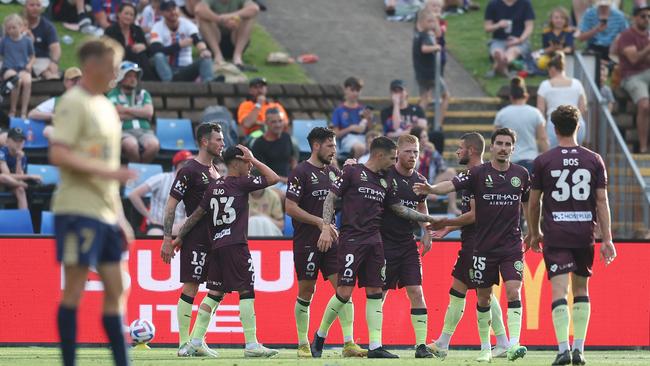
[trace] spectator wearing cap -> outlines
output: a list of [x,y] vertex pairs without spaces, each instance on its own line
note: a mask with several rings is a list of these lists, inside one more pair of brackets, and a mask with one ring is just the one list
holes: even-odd
[[[28,113],[28,118],[32,120],[39,120],[50,124],[54,115],[55,108],[59,100],[60,96],[55,96],[44,101],[38,105]],[[64,73],[63,83],[65,91],[77,85],[82,75],[82,73],[80,69],[76,67],[69,67]],[[51,126],[47,126],[43,133],[47,138],[51,132]]]
[[596,53],[600,59],[609,60],[609,53],[610,47],[618,35],[623,31],[629,27],[626,19],[624,13],[612,6],[612,0],[596,0],[593,6],[586,10],[580,22],[580,26],[577,38],[583,42],[587,42],[587,49]]
[[117,21],[117,15],[121,6],[123,2],[122,0],[90,0],[89,2],[91,7],[95,23],[97,26],[105,30],[110,26]]
[[273,108],[278,110],[281,118],[285,124],[285,129],[288,125],[288,116],[283,106],[279,103],[275,101],[270,101],[267,97],[267,82],[265,78],[255,78],[250,80],[249,85],[249,94],[244,102],[239,105],[237,115],[237,120],[242,129],[243,136],[253,138],[257,138],[263,134],[262,130],[265,124],[265,116],[268,109]]
[[390,90],[391,94],[392,106],[386,108],[381,111],[381,118],[383,125],[384,134],[389,137],[396,138],[404,134],[408,134],[413,126],[419,126],[427,130],[427,122],[424,111],[419,105],[413,104],[409,104],[408,99],[408,94],[403,80],[393,80],[390,84]]
[[[147,227],[146,235],[163,235],[163,221],[167,199],[177,172],[190,160],[194,158],[191,151],[183,150],[176,153],[173,157],[172,162],[173,168],[171,172],[165,172],[154,175],[133,190],[128,196],[135,209],[146,219]],[[186,219],[184,203],[180,201],[175,212],[174,226],[171,233],[175,236]],[[148,209],[142,198],[151,192],[150,206]]]
[[201,32],[214,54],[214,62],[221,65],[224,61],[232,56],[232,61],[241,71],[256,71],[244,65],[242,55],[250,40],[251,33],[256,17],[260,10],[259,6],[252,0],[203,0],[196,5],[194,10],[199,22]]
[[58,65],[61,57],[61,47],[58,38],[56,29],[52,23],[41,16],[42,10],[41,0],[25,0],[24,14],[27,22],[26,33],[32,39],[36,58],[32,68],[32,74],[36,77],[40,77],[47,80],[60,78]]
[[143,80],[157,80],[155,72],[150,65],[149,58],[149,54],[146,37],[142,28],[135,24],[136,14],[136,8],[133,3],[125,2],[120,5],[117,17],[117,21],[108,27],[105,31],[105,35],[114,39],[125,49],[124,60],[133,62],[139,65],[143,72]]
[[7,135],[6,145],[0,148],[0,185],[7,186],[15,195],[17,202],[18,209],[28,209],[26,194],[27,183],[24,181],[31,180],[40,182],[41,178],[37,175],[31,175],[25,174],[27,167],[27,158],[23,149],[26,137],[20,128],[11,128]]
[[140,77],[142,72],[138,65],[129,61],[123,61],[120,66],[116,80],[118,85],[107,94],[108,99],[114,104],[122,122],[122,150],[129,162],[139,162],[148,163],[154,159],[160,148],[159,142],[153,131],[151,122],[154,112],[151,96],[147,90],[138,87]]
[[[163,81],[194,81],[199,77],[204,82],[209,82],[214,78],[211,52],[201,38],[197,27],[192,21],[180,16],[176,3],[172,0],[161,1],[160,10],[164,18],[154,24],[150,36],[150,51],[153,56],[154,66],[159,78]],[[192,50],[193,44],[197,49],[199,56],[199,60],[193,61]]]
[[350,158],[358,158],[364,154],[366,149],[364,136],[372,121],[372,110],[360,104],[358,100],[361,91],[363,87],[363,81],[355,77],[349,77],[344,82],[344,101],[334,111],[332,115],[332,120],[333,128],[337,138],[341,143],[341,153],[350,154]]
[[637,107],[636,119],[637,123],[639,143],[639,153],[649,153],[648,144],[650,120],[650,99],[649,95],[650,85],[650,40],[649,36],[650,22],[650,6],[637,7],[633,12],[633,22],[632,27],[621,34],[617,45],[620,61],[621,85],[630,95]]

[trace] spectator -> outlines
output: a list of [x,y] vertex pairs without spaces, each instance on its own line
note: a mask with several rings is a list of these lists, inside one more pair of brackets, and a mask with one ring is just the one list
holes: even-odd
[[546,28],[544,28],[542,36],[542,45],[544,53],[540,58],[538,62],[538,67],[542,70],[546,70],[548,62],[555,52],[563,52],[566,54],[572,54],[574,50],[574,45],[573,30],[570,26],[569,12],[564,7],[556,7],[551,11]]
[[37,175],[31,175],[25,174],[27,166],[27,158],[23,150],[25,140],[25,136],[20,128],[11,128],[7,135],[6,146],[0,147],[0,184],[8,186],[13,192],[17,201],[17,205],[19,209],[27,209],[28,205],[26,195],[26,191],[27,185],[26,180],[32,180],[40,183],[41,178]]
[[427,121],[423,109],[418,105],[408,103],[408,93],[405,88],[405,83],[401,80],[393,80],[390,84],[391,97],[393,106],[381,110],[381,118],[383,125],[384,134],[389,137],[395,138],[408,133],[413,126],[419,126],[425,129],[427,128]]
[[[53,118],[56,105],[60,97],[59,96],[55,96],[44,101],[38,105],[28,113],[28,118],[32,120],[39,120],[48,123],[43,132],[43,134],[47,139],[50,136],[53,128],[50,124]],[[80,69],[76,67],[69,67],[64,74],[63,83],[65,91],[77,85],[81,79],[82,73]]]
[[633,26],[622,33],[618,42],[619,55],[620,61],[621,85],[627,91],[637,107],[636,120],[638,130],[639,146],[639,152],[644,153],[648,153],[648,137],[650,121],[650,102],[649,98],[650,78],[650,40],[648,35],[650,15],[650,6],[643,6],[635,9],[633,13]]
[[484,27],[485,31],[492,34],[492,39],[489,44],[489,52],[494,62],[491,70],[487,73],[486,77],[494,77],[497,73],[502,75],[508,77],[509,73],[508,69],[510,64],[521,56],[530,53],[529,37],[533,33],[535,14],[530,0],[491,0],[486,7]]
[[[420,144],[420,149],[419,160],[416,167],[417,171],[425,177],[428,182],[438,183],[444,181],[451,181],[456,175],[455,169],[448,167],[444,160],[443,156],[437,151],[435,146],[429,140],[426,130],[418,126],[414,126],[409,133],[414,136],[418,137]],[[457,196],[455,191],[448,194],[448,204],[447,209],[449,214],[460,215],[461,213],[457,206]],[[438,199],[434,195],[431,199]]]
[[151,122],[154,112],[151,95],[147,91],[138,87],[139,81],[142,72],[138,65],[129,61],[123,61],[120,66],[116,81],[118,85],[106,95],[115,106],[122,122],[122,152],[130,162],[136,162],[149,163],[154,159],[160,148],[159,142],[153,131]]
[[96,25],[105,30],[113,23],[117,22],[117,15],[120,8],[122,4],[122,0],[90,0],[90,3],[92,10],[93,15]]
[[142,29],[144,33],[146,38],[149,39],[151,30],[152,30],[154,24],[162,19],[162,15],[160,10],[160,6],[161,0],[150,0],[150,2],[143,10],[139,21],[139,25]]
[[612,6],[612,0],[596,0],[593,6],[586,10],[582,18],[577,38],[583,42],[587,42],[587,49],[595,53],[600,59],[609,60],[609,49],[618,34],[625,30],[628,26],[625,16],[621,11]]
[[16,114],[19,94],[21,98],[21,118],[26,119],[29,102],[31,96],[32,70],[35,60],[34,51],[34,47],[31,39],[22,34],[25,25],[22,18],[17,14],[11,14],[6,16],[3,23],[4,35],[0,44],[0,55],[3,59],[2,67],[0,73],[4,81],[15,78],[15,86],[11,92],[9,116],[13,118]]
[[53,24],[48,20],[41,16],[42,11],[41,0],[26,0],[24,13],[27,23],[27,35],[32,39],[36,58],[32,71],[34,76],[49,80],[60,78],[58,65],[61,55],[61,49],[56,30]]
[[214,159],[213,163],[216,169],[220,176],[225,176],[227,175],[228,171],[227,167],[224,161],[219,157]]
[[265,78],[255,78],[250,80],[249,85],[249,94],[244,102],[240,104],[237,114],[237,122],[241,125],[243,136],[252,138],[256,138],[262,135],[262,129],[265,124],[265,116],[268,109],[277,109],[280,113],[280,115],[286,126],[288,126],[288,116],[283,106],[279,103],[275,101],[270,101],[267,97],[267,82]]
[[532,172],[533,162],[536,157],[549,149],[549,143],[545,125],[545,118],[538,109],[527,104],[529,96],[526,87],[524,79],[516,77],[511,80],[510,87],[510,97],[511,105],[507,106],[499,111],[496,116],[494,122],[495,129],[502,128],[510,128],[516,132],[517,140],[517,144],[512,156],[512,161],[526,168],[530,174]]
[[608,110],[613,113],[616,101],[612,90],[608,84],[607,86],[608,76],[608,68],[605,63],[601,63],[600,68],[600,92],[604,102],[606,102]]
[[[419,105],[424,111],[433,100],[433,94],[435,83],[436,53],[441,52],[441,45],[437,43],[437,34],[441,34],[439,19],[442,6],[442,1],[434,1],[432,6],[437,9],[438,13],[434,13],[425,8],[419,12],[412,46],[412,57],[416,80],[418,84],[420,97]],[[444,121],[444,117],[448,106],[449,97],[446,85],[441,75],[440,85],[441,89],[440,93],[442,98],[441,103],[441,125]]]
[[214,54],[214,62],[221,65],[224,61],[232,56],[232,62],[242,71],[258,71],[253,67],[244,65],[242,55],[249,42],[255,19],[260,10],[258,5],[250,0],[203,0],[196,5],[194,10],[197,16],[201,32]]
[[[214,78],[211,58],[211,54],[206,45],[201,39],[196,25],[186,18],[181,18],[176,3],[172,0],[161,1],[160,7],[163,19],[154,24],[151,32],[150,47],[156,71],[161,81],[193,81],[200,77],[203,82],[209,82]],[[192,45],[196,46],[199,56],[199,60],[193,62],[192,55]]]
[[[441,48],[440,54],[441,64],[441,74],[444,75],[444,71],[446,63],[446,39],[445,37],[448,25],[448,23],[444,18],[443,20],[444,14],[442,13],[443,9],[443,4],[441,0],[426,0],[424,4],[424,9],[427,9],[435,15],[438,27],[434,29],[434,33],[436,37],[437,44],[439,44]],[[467,4],[468,7],[472,5]]]
[[355,77],[349,77],[344,82],[344,100],[342,104],[335,109],[332,115],[332,119],[333,129],[336,135],[337,139],[340,139],[341,146],[340,153],[349,154],[353,158],[357,158],[364,154],[366,150],[364,135],[372,121],[372,110],[360,104],[358,100],[361,91],[363,87],[363,81]]
[[567,77],[565,71],[565,58],[563,53],[558,52],[550,60],[548,66],[549,79],[543,81],[540,85],[537,92],[537,107],[543,115],[547,116],[546,128],[550,146],[551,148],[557,146],[557,138],[555,134],[554,127],[550,120],[551,113],[560,105],[572,105],[578,108],[581,113],[580,123],[578,133],[578,142],[582,145],[587,135],[587,127],[582,117],[586,112],[586,95],[583,86],[579,80]]
[[[173,170],[170,172],[159,173],[149,178],[144,182],[133,190],[128,196],[135,209],[146,219],[147,225],[146,235],[163,235],[163,221],[167,199],[177,172],[184,166],[186,162],[194,158],[191,152],[183,150],[176,153],[172,159]],[[185,208],[183,202],[179,202],[178,206],[176,207],[174,224],[172,230],[172,235],[176,235],[178,231],[182,226],[186,219]],[[148,209],[142,198],[151,192],[150,204],[150,208]]]
[[92,25],[92,21],[90,17],[86,12],[85,5],[85,0],[51,0],[48,9],[50,20],[62,22],[63,27],[72,31],[80,31],[84,33],[93,33],[96,29],[96,27]]
[[124,58],[125,61],[130,61],[139,65],[143,72],[143,80],[157,80],[156,75],[150,64],[146,37],[142,28],[135,24],[136,8],[132,3],[123,2],[120,6],[117,17],[117,21],[108,27],[105,31],[105,35],[114,39],[125,49]]
[[254,236],[281,236],[284,225],[284,214],[280,198],[274,190],[269,188],[259,190],[249,193],[249,235]]
[[369,154],[371,144],[373,140],[381,135],[379,132],[372,130],[365,135],[365,141],[366,147],[365,149],[366,153],[358,159],[358,163],[360,164],[364,164],[368,161],[370,157],[370,152]]
[[281,200],[284,200],[284,193],[286,192],[288,175],[293,168],[297,163],[299,151],[292,140],[290,135],[284,131],[285,124],[280,111],[274,108],[266,109],[265,115],[266,117],[266,132],[259,138],[255,140],[252,147],[252,151],[255,157],[268,166],[277,174],[280,176],[280,180],[277,184],[273,186],[281,196]]

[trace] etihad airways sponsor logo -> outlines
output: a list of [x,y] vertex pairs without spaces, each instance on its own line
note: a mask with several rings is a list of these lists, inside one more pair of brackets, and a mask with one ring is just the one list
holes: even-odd
[[482,196],[483,200],[489,202],[490,205],[500,205],[504,206],[508,205],[512,205],[520,201],[521,195],[519,194],[511,194],[491,193],[487,193]]
[[384,191],[380,191],[372,188],[366,187],[358,187],[358,192],[363,195],[364,198],[378,201],[382,202],[383,201],[385,197],[385,193]]

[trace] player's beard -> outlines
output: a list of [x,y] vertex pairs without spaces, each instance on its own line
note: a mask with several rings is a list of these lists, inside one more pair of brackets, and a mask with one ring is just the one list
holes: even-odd
[[470,159],[469,158],[468,154],[465,154],[459,157],[459,164],[462,165],[466,165],[468,164]]
[[324,156],[319,153],[317,156],[319,161],[324,164],[327,165],[331,164],[331,162],[333,158],[333,156]]

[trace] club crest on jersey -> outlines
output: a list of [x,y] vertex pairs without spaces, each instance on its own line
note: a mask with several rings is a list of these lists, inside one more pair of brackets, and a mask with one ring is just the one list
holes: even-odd
[[512,177],[511,180],[511,185],[516,188],[520,187],[521,185],[521,179],[518,177]]
[[314,172],[312,172],[311,175],[310,179],[311,179],[312,184],[318,184],[319,182],[318,178]]
[[489,188],[492,188],[493,186],[493,180],[490,174],[489,176],[489,173],[485,180],[485,186]]
[[360,175],[360,180],[366,182],[368,181],[368,179],[367,175],[365,171],[362,171]]
[[524,265],[522,261],[516,261],[514,264],[514,266],[515,270],[519,272],[523,272],[524,269]]
[[330,171],[329,174],[329,178],[332,182],[336,181],[337,177],[335,173],[332,171]]
[[380,183],[383,188],[387,188],[387,183],[385,179],[381,178],[380,181]]

